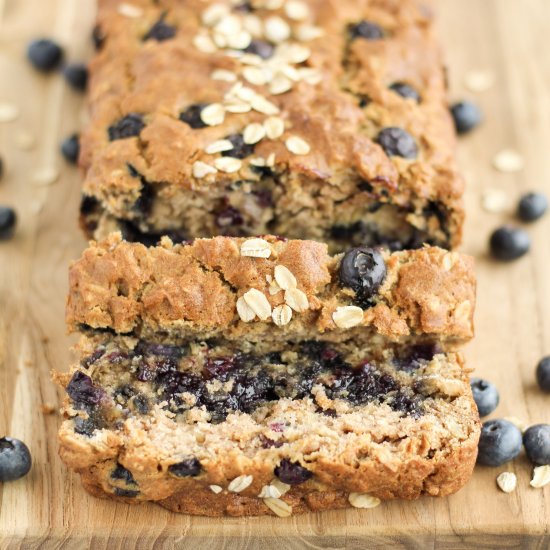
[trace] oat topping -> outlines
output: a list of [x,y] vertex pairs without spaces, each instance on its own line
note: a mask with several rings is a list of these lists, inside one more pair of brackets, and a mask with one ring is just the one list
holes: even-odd
[[351,505],[356,508],[361,508],[365,509],[377,507],[382,501],[378,498],[373,496],[366,493],[350,493],[348,499]]
[[232,480],[228,486],[228,491],[232,492],[239,493],[243,491],[251,485],[253,481],[253,475],[242,475]]
[[253,238],[245,241],[241,246],[240,253],[241,251],[241,256],[255,257],[258,258],[269,258],[272,251],[271,246],[268,242],[263,239],[257,238]]
[[363,311],[360,307],[356,306],[344,306],[340,307],[337,307],[335,311],[332,316],[334,322],[338,328],[342,328],[344,329],[351,328],[360,324],[363,320]]
[[264,498],[263,501],[268,508],[275,513],[278,517],[290,517],[292,514],[292,507],[282,500],[277,498]]
[[243,297],[246,303],[260,319],[265,321],[271,317],[272,311],[271,305],[266,297],[263,293],[258,290],[253,288],[246,292]]
[[298,312],[302,312],[306,311],[309,307],[309,303],[306,294],[302,291],[296,288],[291,288],[286,290],[284,295],[286,304],[291,307],[294,311]]
[[249,322],[255,319],[256,315],[254,311],[247,303],[244,298],[245,297],[241,297],[236,301],[236,306],[238,314],[242,321]]
[[201,161],[196,161],[193,165],[193,176],[198,179],[203,178],[210,174],[213,174],[217,172],[216,168],[205,163]]
[[285,305],[280,305],[276,307],[273,311],[272,316],[274,323],[278,326],[283,326],[289,323],[292,318],[292,309],[288,305],[284,304]]
[[532,479],[530,483],[531,487],[536,488],[541,488],[547,485],[550,481],[550,465],[539,466],[535,467],[533,471],[533,475]]
[[222,492],[223,490],[223,488],[221,486],[217,485],[209,485],[210,488],[213,493],[218,494]]
[[292,153],[298,155],[306,155],[310,153],[311,149],[310,145],[306,141],[301,138],[296,136],[292,136],[287,139],[285,143],[288,150]]
[[214,162],[215,167],[219,170],[226,173],[232,173],[237,172],[241,169],[242,165],[242,161],[239,159],[231,157],[219,157]]
[[118,13],[128,18],[140,18],[143,14],[143,10],[139,7],[128,3],[122,2],[118,8]]
[[297,281],[295,277],[291,271],[286,267],[282,265],[277,265],[274,270],[274,274],[275,280],[280,288],[284,290],[294,289],[297,288]]

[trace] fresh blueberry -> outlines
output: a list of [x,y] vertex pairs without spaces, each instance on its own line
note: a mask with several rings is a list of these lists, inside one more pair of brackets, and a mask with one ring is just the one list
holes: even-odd
[[180,114],[179,119],[187,124],[194,129],[199,129],[204,128],[208,125],[202,121],[200,114],[201,115],[202,110],[209,104],[203,103],[199,103],[190,106],[186,109]]
[[49,39],[41,39],[31,42],[29,46],[28,45],[27,56],[34,68],[42,72],[50,72],[56,69],[61,63],[63,56],[63,49],[56,43]]
[[275,47],[270,43],[266,41],[258,39],[253,39],[248,46],[243,50],[247,53],[255,54],[264,59],[269,59],[273,55]]
[[387,271],[385,262],[380,252],[371,248],[362,247],[352,249],[345,254],[340,264],[339,275],[340,281],[343,286],[351,288],[356,292],[358,301],[366,302],[376,293],[383,282],[386,276]]
[[377,143],[382,147],[388,156],[397,156],[409,159],[413,159],[417,157],[418,153],[418,148],[415,140],[410,134],[401,128],[395,127],[389,127],[382,130],[378,135],[376,139]]
[[288,459],[283,459],[274,471],[275,476],[281,481],[289,485],[295,485],[303,483],[312,477],[313,473],[303,467],[297,462],[292,462]]
[[8,437],[0,438],[0,482],[13,481],[25,476],[31,468],[32,462],[30,451],[26,445],[20,440]]
[[176,28],[168,24],[164,21],[165,15],[162,15],[160,19],[154,24],[144,37],[144,41],[145,40],[153,39],[160,42],[173,38],[176,34]]
[[520,258],[528,252],[530,248],[530,236],[522,229],[509,226],[503,226],[493,232],[490,238],[490,250],[494,258],[503,261],[510,261]]
[[546,465],[550,464],[550,425],[546,424],[539,424],[530,427],[526,430],[523,436],[523,442],[527,456],[532,463],[536,465]]
[[378,40],[384,38],[384,33],[381,27],[375,23],[368,21],[364,20],[360,22],[349,26],[349,31],[352,39],[361,38],[369,40]]
[[546,213],[548,206],[548,199],[544,194],[531,192],[524,195],[521,198],[518,205],[517,214],[520,219],[525,222],[530,222],[535,221],[542,217]]
[[68,163],[73,164],[77,163],[80,151],[79,137],[78,134],[73,134],[62,142],[61,147],[61,151],[63,156]]
[[468,133],[478,126],[482,120],[482,114],[478,107],[473,103],[469,101],[461,101],[451,106],[451,112],[457,133],[461,135]]
[[68,84],[74,89],[78,91],[85,91],[87,86],[88,78],[88,70],[86,65],[82,63],[72,63],[65,66],[63,70],[63,74]]
[[109,139],[112,141],[131,137],[138,136],[145,126],[142,115],[136,113],[132,113],[125,116],[108,128]]
[[191,477],[198,476],[200,473],[202,468],[200,462],[195,458],[188,458],[181,462],[169,466],[168,471],[176,477]]
[[539,387],[545,392],[550,393],[550,355],[540,360],[537,366],[536,372],[536,376]]
[[490,466],[499,466],[514,459],[520,453],[522,445],[522,435],[520,430],[512,423],[503,419],[496,419],[485,422],[482,427],[479,443],[478,463]]
[[477,378],[471,378],[471,387],[474,399],[478,409],[479,415],[483,417],[488,415],[495,410],[499,403],[499,393],[495,385],[483,379]]
[[13,208],[5,206],[0,206],[0,240],[8,240],[13,236],[16,224],[17,218],[16,214]]
[[232,157],[234,158],[243,159],[253,154],[255,146],[254,145],[246,144],[242,135],[240,134],[232,134],[225,139],[229,140],[233,145],[233,149],[226,151],[222,152],[222,156]]
[[411,86],[405,83],[398,82],[393,84],[388,88],[396,93],[402,97],[406,99],[412,99],[417,102],[420,102],[420,96],[418,92]]

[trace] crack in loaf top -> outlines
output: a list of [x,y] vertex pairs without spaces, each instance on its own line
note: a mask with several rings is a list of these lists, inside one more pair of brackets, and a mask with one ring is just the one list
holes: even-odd
[[348,285],[354,285],[343,265],[346,257],[328,255],[326,245],[310,241],[284,240],[270,236],[259,239],[228,238],[198,239],[190,244],[175,246],[165,237],[161,246],[148,248],[140,244],[122,241],[119,233],[100,243],[93,243],[71,267],[67,322],[70,330],[78,330],[83,326],[148,337],[178,339],[219,337],[256,341],[266,338],[284,340],[303,340],[321,338],[366,342],[375,335],[397,341],[410,336],[436,339],[450,348],[470,339],[473,334],[473,313],[475,302],[475,281],[473,273],[473,261],[470,257],[438,248],[427,248],[390,254],[358,249],[350,251],[368,251],[354,265],[375,259],[381,269],[366,274],[372,283],[368,297]]
[[101,50],[91,64],[90,100],[92,121],[83,136],[81,162],[87,173],[85,192],[102,198],[111,207],[139,196],[141,184],[136,171],[168,198],[179,188],[188,189],[258,178],[258,171],[267,166],[318,185],[320,194],[326,184],[346,197],[359,180],[374,181],[392,195],[392,202],[405,207],[415,200],[437,200],[460,212],[462,181],[455,172],[454,133],[446,105],[445,80],[427,1],[412,0],[261,0],[249,2],[209,2],[198,0],[131,1],[100,0],[96,38]]

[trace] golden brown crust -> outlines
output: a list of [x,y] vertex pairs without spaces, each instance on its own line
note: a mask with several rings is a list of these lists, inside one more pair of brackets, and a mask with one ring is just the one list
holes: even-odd
[[[268,333],[273,338],[286,338],[287,333],[315,336],[323,334],[328,338],[360,337],[368,326],[372,332],[396,341],[407,336],[432,335],[451,345],[469,340],[473,334],[473,313],[475,302],[475,283],[472,257],[436,248],[385,254],[388,274],[375,299],[376,305],[364,311],[362,325],[349,329],[338,329],[332,317],[337,307],[353,305],[353,292],[339,285],[338,269],[341,256],[330,256],[325,245],[309,241],[282,240],[271,236],[264,237],[273,250],[270,258],[242,257],[240,250],[246,239],[221,237],[175,246],[165,240],[163,246],[148,248],[140,244],[123,241],[116,234],[101,243],[93,243],[71,267],[67,322],[71,330],[77,330],[83,325],[97,329],[110,328],[119,333],[152,334],[156,331],[170,331],[174,334],[200,333],[235,338],[245,335],[250,339],[257,339]],[[262,292],[273,308],[284,303],[285,292],[270,295],[268,277],[273,277],[276,265],[286,266],[297,278],[298,286],[307,296],[310,308],[302,313],[295,312],[288,326],[276,327],[272,320],[244,322],[239,317],[236,307],[237,300],[253,287]]]
[[[456,170],[454,129],[447,108],[444,72],[427,2],[418,0],[306,0],[311,16],[306,22],[322,30],[323,36],[306,42],[312,53],[305,63],[296,66],[321,71],[320,83],[297,82],[289,92],[270,96],[265,86],[254,86],[239,76],[245,85],[264,95],[279,108],[287,129],[279,139],[262,139],[237,173],[218,173],[202,178],[193,175],[193,166],[198,160],[212,166],[219,154],[207,154],[204,149],[213,142],[242,131],[249,123],[262,123],[267,115],[254,111],[227,115],[223,124],[195,130],[179,120],[180,113],[192,104],[221,102],[234,83],[211,79],[216,68],[240,73],[244,65],[221,50],[210,54],[199,51],[193,42],[197,35],[208,31],[199,18],[209,4],[201,0],[134,1],[138,17],[125,17],[119,0],[100,0],[98,23],[107,41],[91,64],[89,97],[91,121],[82,138],[81,164],[86,176],[84,192],[100,200],[102,209],[118,219],[131,220],[145,231],[183,230],[190,237],[206,237],[226,231],[250,230],[251,235],[266,232],[269,221],[273,232],[291,237],[330,240],[331,225],[350,226],[364,218],[374,204],[390,203],[403,209],[401,216],[424,233],[431,242],[455,246],[461,241],[463,214],[463,183]],[[381,129],[395,126],[406,129],[416,140],[420,152],[415,160],[387,156],[375,140]],[[249,167],[251,157],[267,158],[274,153],[277,181],[267,205],[254,194],[261,177]],[[128,113],[143,114],[145,127],[138,137],[109,141],[107,129]],[[348,25],[363,19],[373,21],[385,30],[384,40],[349,40]],[[176,37],[162,42],[142,39],[164,12],[166,22],[176,28]],[[228,204],[239,211],[245,226],[231,227],[220,225],[218,215]],[[290,153],[284,142],[289,136],[301,136],[312,148],[305,156]],[[388,87],[395,83],[407,83],[419,93],[421,102],[403,98]],[[145,180],[155,198],[151,212],[137,204]],[[296,30],[302,23],[292,21],[280,10],[259,10],[259,16],[280,15]],[[232,183],[252,181],[253,191],[238,191]],[[360,183],[369,182],[371,189],[358,189]],[[439,227],[439,217],[446,218],[445,228]],[[128,164],[141,176],[131,175]]]

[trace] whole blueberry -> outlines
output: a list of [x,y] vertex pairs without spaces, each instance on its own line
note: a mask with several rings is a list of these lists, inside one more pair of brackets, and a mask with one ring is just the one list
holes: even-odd
[[185,477],[196,476],[200,474],[202,468],[200,463],[198,459],[192,457],[186,459],[179,463],[174,464],[169,466],[168,470],[173,476],[178,477]]
[[530,427],[526,430],[523,436],[523,441],[526,453],[531,462],[536,465],[546,465],[550,464],[550,425],[546,424],[539,424]]
[[63,49],[56,43],[49,39],[39,39],[30,43],[27,50],[27,56],[34,68],[42,72],[50,72],[56,69],[61,63],[63,56]]
[[539,387],[544,391],[550,393],[550,355],[540,360],[537,366],[536,372],[536,376]]
[[413,159],[417,157],[418,153],[418,148],[415,140],[409,133],[401,128],[395,127],[389,127],[382,130],[377,136],[376,141],[384,150],[388,156],[397,156],[409,159]]
[[471,378],[471,387],[474,399],[480,416],[483,417],[488,415],[495,410],[499,403],[499,393],[495,385],[483,379],[477,378]]
[[78,91],[84,91],[86,88],[88,80],[88,70],[86,65],[82,63],[72,63],[65,66],[63,70],[63,74],[65,79],[70,86],[74,89]]
[[510,226],[504,226],[494,231],[490,238],[490,249],[492,256],[496,259],[503,261],[510,261],[520,258],[528,252],[530,248],[530,237],[524,230]]
[[548,206],[548,199],[544,194],[532,192],[524,195],[521,198],[518,205],[517,214],[520,219],[525,222],[530,222],[535,221],[542,217],[546,213]]
[[479,443],[479,451],[477,461],[480,464],[491,466],[499,466],[514,459],[520,453],[522,445],[522,435],[520,430],[512,423],[503,419],[496,419],[485,422],[482,427]]
[[80,149],[79,138],[78,134],[73,134],[64,140],[61,145],[61,150],[62,154],[66,161],[72,164],[76,164],[78,160]]
[[340,264],[339,275],[340,281],[343,286],[351,288],[366,298],[372,297],[377,291],[385,279],[387,271],[385,262],[380,252],[372,248],[360,247],[352,249],[345,254]]
[[418,92],[411,86],[405,83],[398,82],[391,85],[389,89],[393,91],[402,97],[406,99],[412,99],[417,102],[420,102],[420,96]]
[[13,481],[25,476],[31,468],[32,462],[30,451],[26,445],[20,440],[8,437],[0,438],[0,482]]
[[461,135],[468,133],[478,126],[482,120],[482,114],[478,107],[473,103],[469,101],[461,101],[451,106],[451,112],[457,133]]
[[17,221],[17,217],[15,212],[13,208],[5,206],[0,206],[0,240],[6,240],[10,239],[13,235]]
[[295,485],[303,483],[312,477],[313,473],[303,467],[297,462],[292,462],[288,459],[282,459],[280,465],[275,468],[274,473],[277,478],[284,483],[291,485]]
[[384,33],[381,27],[377,24],[366,20],[364,20],[350,26],[349,31],[352,39],[361,38],[369,40],[378,40],[384,38]]
[[109,139],[112,141],[131,137],[138,136],[145,126],[142,115],[135,113],[131,113],[120,119],[108,128]]

